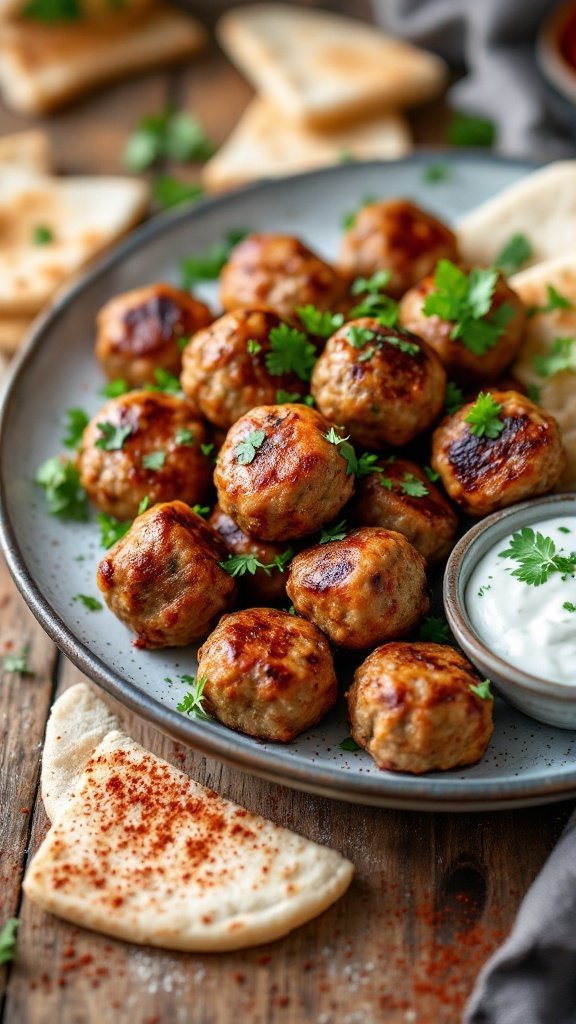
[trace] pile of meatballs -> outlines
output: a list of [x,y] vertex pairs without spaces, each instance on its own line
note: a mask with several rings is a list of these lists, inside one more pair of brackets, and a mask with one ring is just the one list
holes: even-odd
[[[377,201],[363,208],[344,236],[337,266],[329,265],[295,237],[251,234],[234,247],[220,275],[220,317],[187,291],[158,283],[113,298],[98,315],[96,357],[109,379],[123,378],[132,390],[108,401],[86,428],[76,460],[81,482],[98,511],[134,523],[98,564],[97,581],[109,609],[136,634],[136,646],[158,648],[201,643],[198,655],[205,711],[230,728],[265,741],[289,742],[321,720],[339,699],[333,652],[350,651],[357,667],[346,696],[352,737],[382,769],[418,773],[474,764],[483,756],[491,737],[493,700],[481,696],[480,678],[465,657],[451,646],[412,639],[430,605],[427,571],[443,562],[454,543],[460,514],[476,517],[554,488],[564,467],[564,454],[556,422],[503,376],[521,346],[526,310],[501,274],[497,280],[490,313],[505,301],[513,310],[496,344],[481,357],[452,335],[452,323],[422,311],[440,258],[459,263],[456,237],[448,227],[406,200]],[[284,324],[303,333],[302,308],[340,315],[329,338],[306,334],[309,371],[272,372],[270,335]],[[387,271],[386,295],[398,302],[396,323],[364,309],[361,318],[352,314],[365,278]],[[496,438],[474,434],[466,418],[480,390],[491,392],[505,425]],[[444,413],[447,380],[463,388],[464,404],[453,413]],[[181,394],[152,390],[161,370],[180,378]],[[234,575],[226,564],[237,556],[253,556],[252,571]],[[353,327],[371,332],[370,346],[352,345]],[[116,446],[102,445],[103,423],[116,431]]]

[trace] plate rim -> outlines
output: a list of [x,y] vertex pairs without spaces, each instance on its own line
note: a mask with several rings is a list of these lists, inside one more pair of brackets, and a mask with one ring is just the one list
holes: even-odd
[[[237,202],[242,196],[277,189],[293,182],[342,175],[358,170],[432,164],[441,161],[456,164],[475,162],[513,166],[526,170],[540,166],[544,162],[489,154],[475,150],[465,152],[435,148],[425,150],[396,161],[357,161],[280,178],[264,179],[235,190],[151,218],[82,271],[58,293],[34,323],[27,342],[12,364],[5,380],[0,408],[0,542],[12,580],[42,628],[74,665],[123,705],[174,739],[207,756],[277,784],[329,798],[371,805],[429,811],[487,811],[568,799],[576,793],[576,767],[550,783],[545,777],[533,783],[514,777],[505,782],[497,779],[450,779],[410,778],[410,792],[405,790],[405,775],[366,775],[360,782],[343,770],[339,787],[334,784],[333,770],[317,765],[312,766],[278,759],[277,750],[261,749],[256,740],[233,733],[213,733],[203,725],[183,716],[122,677],[79,640],[50,605],[33,578],[17,540],[16,531],[9,516],[2,458],[6,434],[5,429],[17,388],[28,366],[40,350],[45,329],[93,282],[146,243],[170,230],[175,223],[193,222],[207,210]],[[429,793],[439,785],[440,792]]]

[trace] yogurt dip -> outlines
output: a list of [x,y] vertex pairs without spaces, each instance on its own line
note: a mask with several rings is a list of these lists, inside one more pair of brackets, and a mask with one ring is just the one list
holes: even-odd
[[478,635],[492,651],[510,664],[532,675],[548,681],[576,687],[576,516],[560,516],[530,524],[499,540],[480,560],[472,573],[465,592],[466,609],[472,626]]

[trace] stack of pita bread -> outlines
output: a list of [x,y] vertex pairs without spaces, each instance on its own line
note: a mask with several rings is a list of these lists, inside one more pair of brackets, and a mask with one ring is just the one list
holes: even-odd
[[160,0],[124,0],[118,4],[105,0],[75,0],[66,4],[67,13],[78,12],[73,20],[53,20],[54,12],[50,10],[50,0],[0,0],[0,89],[7,105],[17,112],[35,114],[49,112],[79,95],[108,81],[195,55],[206,46],[206,33],[197,20]]
[[104,703],[85,685],[80,683],[64,693],[55,704],[48,723],[42,769],[42,797],[53,825],[30,865],[23,885],[27,896],[41,907],[72,922],[128,941],[184,951],[214,952],[238,949],[275,940],[321,913],[347,891],[354,867],[337,852],[318,845],[253,814],[209,791],[123,734]]
[[0,354],[9,355],[14,352],[33,319],[63,283],[90,259],[127,232],[146,213],[150,189],[143,180],[120,177],[56,177],[51,173],[48,137],[43,132],[32,130],[0,138]]
[[204,168],[204,183],[208,189],[215,191],[239,185],[252,179],[289,174],[330,164],[342,159],[393,159],[403,156],[411,147],[409,128],[401,111],[408,106],[428,100],[442,91],[446,81],[446,66],[440,58],[387,35],[374,26],[328,12],[276,3],[243,6],[222,16],[216,32],[224,50],[258,92],[226,144]]

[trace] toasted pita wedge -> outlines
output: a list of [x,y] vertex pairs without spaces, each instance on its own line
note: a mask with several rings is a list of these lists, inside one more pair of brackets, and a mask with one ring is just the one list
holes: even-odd
[[[536,313],[528,318],[525,338],[519,358],[513,368],[513,374],[525,385],[536,385],[540,390],[540,404],[555,416],[561,428],[563,441],[568,454],[568,464],[557,490],[576,489],[576,371],[565,370],[544,378],[535,369],[533,359],[551,354],[556,338],[576,338],[576,255],[570,255],[543,262],[513,276],[510,280],[511,285],[529,308],[546,306],[549,300],[549,285],[572,304],[572,308]],[[574,357],[576,361],[576,340],[574,346]]]
[[249,106],[234,131],[215,156],[204,166],[203,179],[206,187],[213,192],[233,187],[252,180],[289,174],[337,163],[344,153],[357,159],[395,159],[407,153],[411,147],[409,127],[400,114],[391,113],[351,126],[328,132],[314,131],[287,119],[268,100],[257,97]]
[[[83,720],[94,739],[103,725],[105,713],[86,706],[85,688],[74,687],[66,696],[65,708],[57,702],[52,714],[60,720],[52,732],[66,727],[65,754],[54,760],[54,745],[45,753],[43,773],[50,773],[42,788],[53,792],[48,804],[58,813],[47,837],[31,864],[24,884],[26,895],[45,909],[76,924],[133,942],[186,951],[225,951],[276,940],[323,911],[344,893],[352,878],[353,866],[336,852],[320,846],[247,811],[204,788],[118,731],[109,732],[95,749],[79,777],[76,771],[92,741],[83,738]],[[75,749],[74,735],[78,738],[82,751]]]
[[[40,309],[62,283],[92,257],[125,233],[145,212],[148,200],[148,187],[143,181],[129,178],[85,177],[54,178],[30,174],[19,168],[0,167],[0,318],[30,317]],[[47,229],[53,238],[45,244],[36,244],[39,229]]]
[[255,87],[288,116],[312,127],[332,125],[384,109],[398,109],[430,98],[440,92],[446,82],[446,66],[440,58],[382,33],[374,26],[326,12],[277,3],[267,3],[242,7],[224,14],[217,26],[218,37],[224,49]]
[[15,165],[24,167],[33,172],[40,174],[47,174],[51,171],[50,142],[46,133],[40,130],[32,129],[28,131],[18,132],[0,137],[0,167],[6,165],[10,166]]
[[530,174],[473,210],[458,222],[457,233],[461,254],[464,261],[471,264],[487,265],[493,262],[513,235],[524,234],[532,245],[532,255],[527,264],[534,264],[560,255],[574,252],[576,233],[576,160],[556,162]]
[[103,19],[54,25],[41,24],[27,20],[3,26],[0,38],[0,85],[7,105],[21,113],[43,113],[54,109],[79,95],[106,82],[194,55],[204,48],[206,41],[204,29],[194,18],[170,6],[159,4],[144,13],[120,12]]

